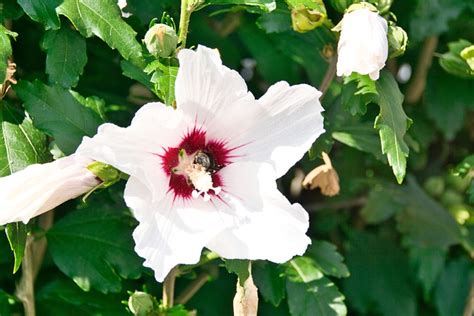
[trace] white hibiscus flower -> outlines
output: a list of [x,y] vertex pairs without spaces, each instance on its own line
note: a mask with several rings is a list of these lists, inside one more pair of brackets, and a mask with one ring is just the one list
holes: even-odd
[[177,111],[160,103],[148,103],[138,111],[129,127],[122,128],[112,124],[103,124],[94,138],[85,138],[78,152],[91,158],[112,165],[130,175],[125,191],[125,200],[139,222],[133,236],[136,243],[136,252],[145,259],[145,266],[152,268],[158,281],[162,281],[173,267],[179,264],[192,264],[199,261],[204,246],[228,259],[266,259],[279,263],[304,253],[310,240],[305,234],[308,228],[308,213],[298,204],[292,204],[278,191],[275,180],[285,174],[290,167],[300,159],[323,130],[322,108],[319,102],[320,92],[309,85],[290,86],[284,81],[270,87],[264,96],[256,100],[238,73],[222,65],[218,52],[199,45],[196,51],[184,49],[179,52],[180,66],[176,81]]
[[24,169],[9,176],[0,178],[0,225],[21,221],[26,223],[32,218],[46,212],[67,201],[77,197],[89,191],[101,182],[86,167],[93,161],[80,155],[74,155],[59,159],[51,163],[31,165]]
[[354,5],[361,7],[345,14],[341,22],[341,33],[338,48],[337,76],[349,76],[353,71],[364,75],[368,74],[373,81],[379,79],[379,72],[385,65],[388,55],[387,21],[372,10],[376,10],[375,8],[371,9],[371,5],[364,3],[358,3]]

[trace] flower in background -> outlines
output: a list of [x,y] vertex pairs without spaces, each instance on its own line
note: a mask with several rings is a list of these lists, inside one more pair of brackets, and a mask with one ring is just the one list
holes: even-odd
[[368,74],[372,80],[378,80],[380,70],[384,67],[388,56],[387,21],[378,14],[373,6],[365,2],[352,5],[344,16],[340,24],[341,32],[338,47],[337,76],[349,76],[353,71],[363,75]]
[[51,163],[31,165],[21,171],[15,173],[6,177],[0,178],[0,225],[21,221],[26,223],[32,218],[46,212],[67,201],[77,197],[91,190],[101,182],[86,167],[93,161],[80,155],[74,155],[59,159]]
[[131,16],[133,14],[126,12],[123,11],[123,10],[127,5],[127,0],[118,0],[117,3],[117,4],[119,7],[120,8],[122,17],[127,18]]
[[129,127],[122,128],[112,124],[103,124],[94,138],[85,138],[78,149],[78,153],[113,166],[130,175],[124,194],[126,203],[132,210],[139,223],[133,235],[136,244],[135,251],[145,259],[145,266],[152,268],[158,281],[162,281],[173,267],[179,264],[192,264],[199,261],[202,249],[206,247],[227,259],[266,259],[280,263],[305,252],[310,240],[306,235],[308,227],[308,213],[298,204],[291,204],[278,190],[275,180],[285,174],[290,167],[300,159],[323,130],[322,108],[319,101],[320,92],[309,85],[290,86],[284,81],[270,87],[263,97],[256,99],[248,90],[244,80],[238,73],[222,65],[218,51],[200,45],[196,51],[184,49],[179,52],[180,66],[175,85],[177,110],[160,103],[149,103],[138,111]]

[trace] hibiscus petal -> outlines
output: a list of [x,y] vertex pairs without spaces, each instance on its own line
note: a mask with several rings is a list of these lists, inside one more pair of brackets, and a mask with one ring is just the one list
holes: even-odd
[[125,173],[137,177],[147,185],[153,193],[154,200],[162,199],[168,187],[168,178],[161,168],[162,159],[160,157],[166,147],[179,143],[180,129],[187,124],[182,124],[182,113],[159,103],[149,103],[141,108],[136,114],[130,126],[126,128],[122,128],[115,125],[107,123],[100,126],[96,135],[91,138],[85,137],[77,152],[91,158],[111,165]]
[[322,113],[323,109],[319,101],[321,94],[317,89],[305,84],[290,86],[285,82],[278,82],[269,88],[267,93],[258,100],[258,105],[261,110],[253,117],[247,119],[253,122],[246,130],[239,130],[240,134],[233,141],[233,145],[245,144],[237,150],[237,154],[247,161],[266,162],[272,164],[276,171],[276,177],[280,177],[286,173],[290,167],[302,158],[311,145],[324,131]]
[[[199,45],[196,51],[188,49],[181,50],[178,56],[180,62],[180,66],[175,83],[175,91],[177,107],[193,117],[200,111],[204,110],[213,116],[219,116],[221,111],[226,111],[228,107],[237,102],[244,100],[254,100],[253,95],[249,92],[244,79],[235,71],[223,65],[217,50]],[[200,123],[208,121],[202,112],[199,116]],[[196,108],[195,104],[200,105],[201,109]]]
[[[234,163],[221,170],[223,179],[228,179],[224,187],[226,194],[224,198],[228,206],[234,209],[234,225],[225,229],[208,243],[207,247],[225,258],[232,259],[265,259],[279,263],[287,261],[296,255],[302,255],[311,241],[306,235],[309,224],[307,212],[298,204],[291,204],[278,190],[274,178],[274,171],[272,167],[266,164],[246,163]],[[249,174],[257,176],[259,181],[253,178]],[[259,187],[255,190],[255,182]]]
[[198,262],[203,248],[207,242],[229,223],[223,223],[231,218],[227,215],[221,213],[212,202],[203,202],[201,198],[190,201],[175,199],[170,195],[158,203],[151,203],[150,198],[151,193],[136,177],[129,177],[124,196],[127,204],[132,210],[139,223],[133,234],[136,245],[135,249],[136,253],[145,259],[144,265],[154,270],[156,279],[161,283],[172,268],[179,264],[193,264]]
[[100,183],[95,176],[85,167],[93,161],[77,155],[73,155],[68,157],[62,158],[50,163],[30,165],[23,170],[6,177],[0,178],[0,225],[20,221],[26,223],[32,218],[50,210],[66,201],[77,197],[87,192]]

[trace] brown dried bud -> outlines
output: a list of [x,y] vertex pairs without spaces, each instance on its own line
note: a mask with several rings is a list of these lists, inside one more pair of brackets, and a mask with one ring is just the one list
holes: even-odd
[[4,97],[8,91],[11,84],[16,84],[17,82],[15,78],[14,79],[14,74],[16,71],[16,64],[12,62],[9,59],[8,64],[5,80],[1,85],[0,83],[0,100],[4,98]]
[[314,169],[307,175],[303,181],[303,186],[307,189],[314,189],[318,187],[320,188],[323,195],[329,196],[333,196],[338,194],[340,190],[338,173],[336,171],[333,167],[330,159],[328,155],[324,152],[322,152],[323,159],[325,164],[319,166]]

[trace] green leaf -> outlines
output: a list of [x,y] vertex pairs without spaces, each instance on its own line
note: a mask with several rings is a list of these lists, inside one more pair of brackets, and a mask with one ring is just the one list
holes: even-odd
[[19,5],[18,5],[16,0],[3,0],[1,5],[0,6],[0,23],[4,23],[4,21],[9,19],[14,20],[15,20],[22,16],[23,12],[23,11]]
[[13,311],[12,310],[11,305],[13,305],[15,301],[15,298],[4,291],[0,289],[0,315],[13,315]]
[[346,262],[351,273],[351,277],[343,280],[343,291],[353,309],[362,315],[407,316],[416,316],[416,295],[412,280],[411,270],[407,258],[395,242],[385,237],[369,233],[351,231],[347,245]]
[[155,86],[154,87],[155,94],[163,100],[165,104],[169,105],[173,105],[175,98],[175,84],[176,78],[178,71],[178,67],[171,65],[166,65],[157,60],[147,66],[144,70],[147,74],[152,74],[151,81]]
[[87,62],[86,40],[78,33],[68,28],[61,28],[60,30],[54,31],[48,31],[45,35],[42,45],[47,52],[46,63],[46,72],[49,76],[49,83],[58,84],[66,88],[76,86]]
[[395,187],[388,183],[385,183],[381,185],[375,185],[369,193],[367,202],[362,209],[361,214],[367,223],[372,224],[378,224],[386,220],[404,209],[405,205],[404,203],[400,202],[400,197],[401,193],[399,188]]
[[133,249],[132,230],[135,225],[135,221],[121,210],[115,209],[111,206],[107,207],[101,203],[95,203],[98,205],[90,205],[82,209],[69,214],[57,222],[47,233],[48,243],[53,260],[60,270],[69,277],[84,290],[89,291],[92,287],[103,293],[118,292],[122,289],[121,278],[138,278],[141,273],[142,260],[138,258]]
[[448,44],[449,50],[450,51],[442,55],[439,60],[440,66],[447,72],[456,76],[469,79],[474,77],[474,72],[471,68],[467,61],[461,56],[461,52],[467,47],[472,45],[469,41],[461,39],[459,40]]
[[379,79],[376,83],[378,94],[377,100],[380,108],[380,112],[375,121],[374,126],[378,129],[382,147],[382,152],[387,155],[388,161],[398,182],[402,182],[406,173],[406,158],[408,157],[409,149],[407,144],[404,139],[407,130],[411,124],[411,120],[406,115],[402,106],[403,100],[403,96],[400,91],[397,83],[391,74],[387,71],[383,71]]
[[328,242],[324,241],[314,241],[308,250],[308,254],[313,258],[317,267],[326,275],[334,276],[338,278],[345,277],[349,277],[350,275],[349,271],[346,266],[343,262],[343,258],[337,251],[336,246]]
[[233,259],[231,260],[225,260],[224,262],[225,266],[229,273],[234,273],[238,276],[240,285],[244,286],[245,281],[247,280],[250,275],[250,261],[248,260]]
[[474,88],[474,80],[470,80],[462,79],[447,75],[440,71],[431,71],[427,80],[427,84],[425,92],[425,103],[427,107],[427,116],[434,122],[436,126],[443,134],[447,140],[453,140],[456,135],[462,128],[464,124],[466,110],[474,108],[474,95],[472,92]]
[[291,30],[291,18],[290,13],[287,8],[281,9],[279,8],[270,13],[264,14],[259,17],[256,22],[259,27],[267,33],[279,33]]
[[10,247],[13,252],[15,261],[14,262],[13,273],[17,272],[20,266],[24,256],[26,241],[28,230],[27,225],[19,222],[11,223],[7,225],[5,230],[10,246]]
[[317,265],[313,259],[306,257],[297,257],[286,263],[287,271],[286,270],[287,279],[286,286],[289,306],[291,315],[332,315],[347,315],[347,310],[343,302],[344,298],[332,281],[323,276]]
[[345,126],[340,128],[332,133],[332,137],[336,140],[346,145],[357,149],[364,152],[371,153],[374,157],[383,162],[387,163],[386,157],[382,154],[380,142],[379,138],[376,131],[371,124],[354,124],[350,126]]
[[85,37],[97,36],[107,43],[112,49],[117,49],[124,58],[139,66],[143,65],[142,49],[135,37],[136,33],[121,17],[121,13],[117,5],[117,2],[113,0],[103,0],[99,1],[93,0],[65,0],[57,9],[58,13],[67,17],[79,31]]
[[83,136],[91,136],[95,135],[97,128],[102,122],[99,116],[92,110],[84,106],[75,99],[69,91],[59,86],[48,86],[37,80],[32,83],[24,80],[15,85],[15,90],[19,96],[24,102],[24,106],[32,117],[34,124],[38,129],[55,138],[58,147],[66,154],[70,154],[74,152],[82,140]]
[[58,316],[66,315],[71,316],[96,315],[111,316],[124,316],[129,315],[120,301],[124,297],[120,295],[105,295],[96,291],[85,292],[76,285],[72,281],[56,277],[53,281],[41,287],[36,295],[39,315]]
[[472,260],[465,258],[460,258],[451,262],[450,262],[442,274],[435,290],[435,296],[434,301],[438,312],[440,316],[444,316],[463,315],[464,306],[465,306],[471,284],[474,280],[474,265],[472,264]]
[[446,249],[450,246],[461,242],[461,232],[459,226],[447,210],[443,209],[443,207],[424,192],[412,177],[409,177],[407,186],[403,188],[403,201],[407,206],[405,210],[397,214],[397,228],[401,231],[404,236],[404,241],[405,245],[420,247],[433,247],[442,249]]
[[460,14],[464,7],[470,1],[458,0],[433,0],[429,1],[416,1],[416,7],[410,20],[410,40],[415,41],[419,41],[431,35],[438,35],[448,30],[448,22],[456,18]]
[[56,12],[56,8],[62,3],[62,0],[17,0],[19,4],[31,19],[44,25],[45,29],[60,29],[60,21],[58,16]]
[[173,10],[177,11],[179,3],[175,0],[162,0],[158,1],[154,0],[127,0],[127,5],[124,9],[125,12],[130,13],[134,16],[139,18],[143,25],[148,25],[153,18],[160,17],[162,16],[163,12],[173,12]]
[[0,86],[5,81],[7,68],[8,66],[8,60],[12,54],[12,49],[10,39],[10,37],[15,37],[17,33],[14,33],[5,28],[4,26],[0,24]]
[[276,6],[275,0],[205,0],[205,4],[214,5],[238,5],[255,6],[262,10],[266,12],[270,12],[274,10]]
[[275,306],[278,306],[285,296],[285,279],[283,278],[278,266],[276,264],[265,262],[254,262],[252,266],[252,273],[253,279],[259,291],[265,300],[269,302]]
[[344,78],[344,84],[341,96],[341,101],[345,109],[353,115],[364,115],[367,111],[367,104],[374,101],[374,100],[378,94],[377,88],[375,82],[367,75],[361,75],[357,73],[353,73],[349,76]]
[[33,125],[29,119],[24,117],[22,113],[6,104],[5,102],[0,102],[0,176],[6,176],[23,169],[32,164],[45,162],[48,158],[46,142],[46,136],[33,127]]
[[317,280],[323,277],[323,273],[317,267],[315,262],[312,258],[306,257],[296,257],[291,260],[286,264],[287,268],[286,273],[288,279],[292,282],[301,282],[308,283],[312,281]]
[[290,314],[293,316],[312,316],[316,315],[321,316],[340,316],[347,315],[347,309],[344,303],[344,296],[339,291],[332,281],[322,276],[321,278],[307,283],[303,282],[293,282],[287,281],[286,285],[288,298],[288,303],[290,310]]
[[106,110],[106,105],[105,100],[96,96],[82,97],[78,92],[70,90],[70,92],[76,100],[82,104],[84,106],[91,109],[92,110],[97,114],[98,114],[103,121],[107,121]]
[[410,261],[414,264],[417,274],[417,278],[423,289],[424,298],[428,301],[430,297],[430,294],[438,279],[444,267],[446,256],[446,250],[441,249],[437,248],[425,248],[411,247],[409,253],[410,257]]
[[255,70],[267,81],[270,83],[274,83],[281,80],[285,80],[291,83],[296,81],[297,75],[297,68],[290,58],[280,52],[273,42],[270,39],[267,34],[254,25],[249,23],[245,23],[239,27],[238,34],[245,46],[250,52],[257,63]]
[[121,66],[123,75],[127,77],[137,81],[142,84],[146,87],[151,90],[153,90],[153,85],[151,84],[151,80],[152,76],[144,72],[143,69],[137,66],[126,60],[122,60],[120,64]]

